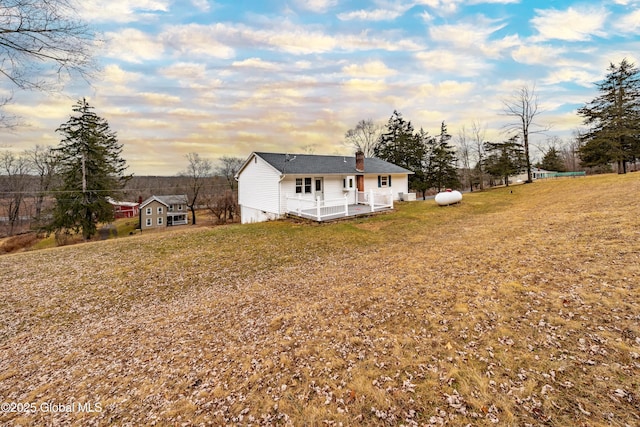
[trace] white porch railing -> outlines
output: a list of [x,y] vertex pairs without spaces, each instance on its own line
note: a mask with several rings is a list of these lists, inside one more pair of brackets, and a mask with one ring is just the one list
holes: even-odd
[[316,200],[304,198],[300,194],[296,196],[286,195],[286,209],[288,213],[292,213],[301,216],[310,217],[321,222],[324,218],[331,217],[348,216],[348,199],[346,195],[342,198],[323,200],[318,196]]
[[167,225],[168,225],[170,219],[171,225],[187,225],[188,223],[187,212],[181,213],[169,212],[167,215]]
[[374,212],[376,209],[393,208],[393,192],[391,188],[388,192],[374,192],[372,188],[367,192],[357,192],[356,196],[357,204],[367,205],[371,207],[371,212]]

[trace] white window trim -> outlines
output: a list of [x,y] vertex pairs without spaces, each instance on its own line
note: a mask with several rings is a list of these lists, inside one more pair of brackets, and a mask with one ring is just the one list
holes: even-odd
[[157,209],[157,211],[158,215],[162,215],[163,213],[163,207],[161,206],[160,205]]
[[[295,185],[295,194],[314,194],[314,181],[313,177],[303,177],[301,178],[296,178]],[[297,183],[300,181],[300,184]]]
[[152,209],[151,207],[147,207],[146,210],[146,215],[152,215]]
[[163,217],[158,217],[157,220],[157,225],[163,225]]
[[152,226],[152,218],[146,218],[146,226],[148,227]]
[[355,186],[355,176],[347,176],[343,178],[343,189],[346,190],[352,190]]

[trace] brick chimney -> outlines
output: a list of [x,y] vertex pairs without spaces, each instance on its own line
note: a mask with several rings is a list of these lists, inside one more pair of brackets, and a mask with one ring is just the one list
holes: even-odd
[[355,167],[358,172],[364,172],[364,153],[360,150],[355,153],[356,162],[356,166]]

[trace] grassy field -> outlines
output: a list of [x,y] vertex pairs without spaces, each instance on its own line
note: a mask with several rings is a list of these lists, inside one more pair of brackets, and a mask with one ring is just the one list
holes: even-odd
[[465,195],[462,205],[440,208],[432,201],[398,204],[394,213],[340,223],[316,225],[284,221],[212,228],[192,228],[9,255],[0,257],[0,425],[435,425],[640,426],[640,174],[553,180]]

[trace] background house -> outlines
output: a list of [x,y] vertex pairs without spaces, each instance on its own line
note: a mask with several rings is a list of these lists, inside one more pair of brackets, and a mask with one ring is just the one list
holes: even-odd
[[107,198],[108,202],[113,206],[114,210],[114,215],[116,219],[123,218],[133,218],[139,216],[139,203],[131,202],[117,201],[111,198]]
[[140,229],[143,230],[153,228],[188,224],[187,213],[187,195],[177,195],[155,196],[155,194],[140,204],[139,210],[140,224]]
[[408,175],[413,172],[388,162],[375,158],[364,158],[363,153],[356,153],[356,157],[297,154],[293,155],[275,153],[253,152],[235,175],[238,182],[238,202],[240,206],[242,223],[259,222],[282,217],[288,210],[288,201],[292,198],[311,201],[322,200],[328,202],[345,200],[350,204],[356,204],[371,193],[388,195],[392,200],[400,200],[400,194],[408,193]]

